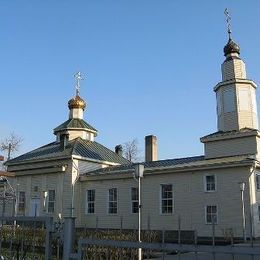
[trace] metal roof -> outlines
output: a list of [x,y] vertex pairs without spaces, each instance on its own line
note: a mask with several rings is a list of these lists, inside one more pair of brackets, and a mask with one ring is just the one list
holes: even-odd
[[63,150],[61,147],[59,142],[53,142],[51,143],[36,149],[32,151],[10,160],[6,162],[6,165],[9,165],[17,163],[22,163],[33,160],[34,161],[44,159],[57,159],[61,157],[68,156],[76,155],[81,156],[87,159],[91,159],[116,163],[121,164],[126,164],[130,162],[128,160],[118,155],[114,152],[100,144],[96,142],[93,142],[88,140],[84,140],[79,137],[68,142],[67,146]]
[[65,129],[69,129],[73,128],[77,129],[80,128],[80,129],[84,128],[93,132],[97,132],[97,130],[82,119],[74,118],[70,119],[69,119],[54,129],[54,132],[57,132]]
[[[193,157],[187,157],[183,158],[171,159],[162,160],[154,161],[142,162],[141,164],[145,165],[144,166],[144,168],[149,168],[166,167],[179,165],[194,162],[206,160],[204,158],[204,156],[195,156]],[[102,174],[112,172],[124,171],[128,170],[132,170],[137,163],[130,163],[122,165],[116,166],[112,166],[100,169],[95,170],[91,172],[87,172],[86,175]]]
[[[151,170],[160,168],[161,169],[168,169],[166,168],[176,169],[185,167],[188,168],[193,168],[209,166],[215,166],[219,165],[224,166],[230,164],[239,163],[252,163],[256,160],[249,155],[243,155],[239,156],[232,156],[219,158],[207,159],[203,156],[198,156],[181,158],[173,159],[162,160],[147,162],[143,162],[144,168]],[[121,173],[129,171],[133,171],[136,163],[131,163],[131,164],[115,166],[111,166],[104,168],[85,173],[85,176],[96,175],[103,175],[108,173],[112,174]]]

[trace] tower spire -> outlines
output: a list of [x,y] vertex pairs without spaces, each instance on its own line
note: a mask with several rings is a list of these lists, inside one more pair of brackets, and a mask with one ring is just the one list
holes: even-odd
[[224,54],[226,57],[232,55],[232,54],[238,57],[238,56],[240,53],[240,48],[238,44],[234,42],[231,36],[232,33],[231,28],[231,17],[227,8],[226,8],[224,12],[224,13],[226,17],[227,28],[228,36],[228,41],[224,48]]

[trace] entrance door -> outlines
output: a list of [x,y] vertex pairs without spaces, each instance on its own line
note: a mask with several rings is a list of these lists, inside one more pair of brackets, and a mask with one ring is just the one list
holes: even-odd
[[39,216],[40,208],[40,198],[31,198],[30,206],[30,210],[29,215],[32,216]]

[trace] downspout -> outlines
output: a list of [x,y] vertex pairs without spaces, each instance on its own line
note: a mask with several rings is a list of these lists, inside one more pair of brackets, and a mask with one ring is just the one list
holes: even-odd
[[253,197],[253,188],[251,178],[254,178],[255,174],[254,175],[256,168],[256,163],[254,160],[254,163],[252,167],[250,169],[249,186],[249,192],[250,214],[250,236],[251,234],[252,238],[255,238],[254,219],[253,208],[254,204]]

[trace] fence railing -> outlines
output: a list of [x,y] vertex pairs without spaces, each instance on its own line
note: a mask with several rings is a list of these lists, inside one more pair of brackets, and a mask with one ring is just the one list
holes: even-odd
[[[136,256],[138,254],[132,252],[132,250],[142,249],[144,259],[150,259],[154,257],[155,254],[158,258],[158,253],[160,253],[160,259],[164,259],[167,253],[176,254],[180,260],[181,258],[181,254],[188,253],[193,253],[196,258],[194,259],[198,259],[198,253],[207,253],[213,255],[215,260],[215,255],[220,254],[224,254],[233,256],[252,256],[250,257],[258,256],[258,258],[251,258],[254,259],[260,259],[260,245],[258,246],[255,245],[252,247],[246,244],[242,245],[228,245],[224,246],[204,245],[175,244],[169,243],[152,243],[125,241],[102,240],[94,239],[80,239],[78,242],[78,250],[77,254],[72,254],[70,259],[76,259],[80,260],[85,259],[137,259]],[[114,255],[113,256],[109,250],[114,250]]]
[[0,255],[6,258],[3,259],[43,259],[47,260],[52,259],[52,243],[53,221],[51,217],[29,217],[21,216],[13,217],[8,216],[4,217],[0,217]]

